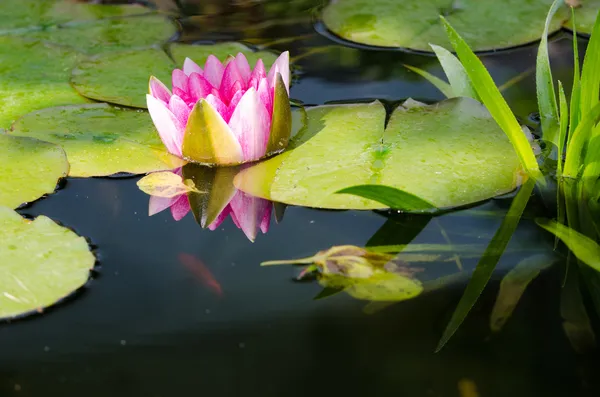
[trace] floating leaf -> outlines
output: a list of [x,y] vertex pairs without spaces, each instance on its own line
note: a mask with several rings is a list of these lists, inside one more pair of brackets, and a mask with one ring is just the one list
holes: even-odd
[[165,52],[157,48],[151,48],[132,51],[105,54],[81,61],[73,71],[71,81],[76,90],[88,98],[133,107],[146,108],[146,95],[148,91],[148,80],[151,75],[164,82],[171,82],[171,73],[173,69],[182,67],[185,57],[188,57],[203,67],[208,55],[213,54],[223,61],[231,54],[244,53],[252,65],[257,59],[262,58],[267,68],[275,61],[276,56],[268,52],[255,52],[251,49],[238,43],[221,43],[212,45],[171,44],[169,50],[176,62],[172,61]]
[[[579,33],[590,35],[592,32],[596,19],[596,17],[600,9],[600,0],[582,0],[580,3],[580,7],[574,8],[574,19],[570,18],[564,25],[572,31],[574,27],[578,34]],[[575,26],[573,26],[573,19],[575,22]]]
[[71,0],[3,0],[0,4],[0,34],[19,29],[26,30],[44,29],[50,26],[75,21],[82,22],[100,19],[147,13],[148,9],[139,5],[110,5],[88,4]]
[[191,192],[202,193],[196,189],[193,183],[186,183],[179,174],[168,171],[163,172],[155,172],[148,175],[138,181],[137,186],[145,193],[154,196],[166,198],[172,198]]
[[15,208],[24,203],[34,201],[42,196],[53,192],[59,179],[68,175],[69,167],[65,153],[59,146],[34,139],[6,135],[0,132],[0,206]]
[[36,110],[54,106],[85,103],[86,99],[77,94],[69,84],[70,69],[74,66],[78,54],[69,49],[19,37],[6,36],[0,38],[0,77],[0,106],[2,110],[0,114],[0,128],[8,128],[13,121],[21,115]]
[[337,209],[379,209],[385,205],[354,196],[334,194],[340,190],[359,184],[377,184],[386,185],[416,196],[438,208],[447,208],[470,204],[512,191],[518,184],[519,161],[510,143],[483,106],[470,98],[455,98],[429,106],[395,109],[384,132],[385,111],[381,103],[321,106],[308,109],[306,125],[290,142],[289,150],[284,153],[241,172],[235,179],[236,187],[252,195],[292,205]]
[[74,23],[41,31],[29,32],[25,36],[39,39],[48,42],[69,46],[85,54],[96,54],[114,51],[125,50],[140,47],[146,47],[156,44],[162,44],[176,34],[177,28],[173,20],[164,16],[155,14],[141,16],[106,19],[83,24]]
[[[537,0],[529,1],[515,0],[493,1],[471,0],[424,0],[410,3],[393,0],[346,0],[342,1],[332,1],[323,9],[322,18],[326,26],[334,33],[345,39],[362,44],[387,47],[399,47],[422,51],[431,51],[429,43],[448,47],[448,42],[443,27],[439,22],[438,16],[443,14],[475,51],[485,51],[517,46],[539,40],[543,30],[545,16],[553,0]],[[562,10],[552,21],[549,31],[556,32],[561,26],[561,20],[567,16],[565,6]]]
[[47,217],[40,216],[33,221],[26,220],[9,208],[0,207],[0,292],[0,319],[11,318],[39,311],[60,301],[85,284],[94,265],[95,259],[85,239],[66,228],[59,226]]
[[60,107],[46,109],[25,115],[15,123],[10,134],[18,136],[27,136],[61,145],[66,152],[71,167],[69,175],[76,177],[105,176],[123,172],[135,174],[146,173],[151,171],[170,170],[184,164],[181,160],[167,153],[155,129],[149,116],[146,112],[115,108],[105,104],[91,104],[89,105]]

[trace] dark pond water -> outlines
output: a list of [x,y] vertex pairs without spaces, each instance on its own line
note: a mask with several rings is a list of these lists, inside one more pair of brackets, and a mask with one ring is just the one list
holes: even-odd
[[[167,211],[148,218],[148,197],[136,187],[137,178],[113,179],[69,179],[59,192],[19,212],[31,216],[44,214],[88,237],[96,250],[99,270],[83,292],[44,315],[0,326],[0,396],[88,397],[103,396],[372,396],[597,396],[600,391],[600,364],[596,353],[576,354],[563,333],[559,305],[562,265],[547,270],[529,286],[511,319],[499,334],[490,332],[489,319],[501,276],[530,250],[552,250],[552,239],[533,224],[530,217],[544,211],[539,200],[532,203],[488,288],[460,330],[439,354],[433,351],[463,291],[464,283],[456,283],[368,315],[363,312],[366,303],[342,294],[316,301],[312,299],[321,289],[317,283],[293,281],[300,269],[288,266],[260,268],[260,261],[308,256],[337,244],[364,245],[386,222],[396,233],[378,235],[389,244],[398,243],[421,221],[372,212],[337,212],[288,207],[284,219],[251,244],[229,219],[215,232],[200,229],[191,215],[176,223]],[[429,102],[444,99],[436,89],[401,65],[412,64],[439,75],[442,71],[434,57],[409,53],[348,48],[316,32],[312,10],[320,1],[203,2],[203,8],[189,3],[181,41],[238,39],[260,45],[288,38],[289,42],[272,46],[274,50],[290,49],[298,69],[290,96],[307,104],[374,98],[392,101],[410,97]],[[419,243],[446,243],[443,232],[454,244],[488,243],[510,203],[510,198],[492,200],[476,209],[442,216],[430,221],[412,242]],[[500,84],[534,67],[536,46],[529,46],[486,56],[482,58]],[[523,120],[536,109],[533,74],[528,74],[504,93]],[[555,36],[550,48],[556,77],[570,87],[570,35]],[[424,279],[458,272],[455,262],[424,265]],[[181,253],[195,256],[209,269],[219,285],[207,283],[200,266],[187,266],[179,260]],[[465,271],[474,268],[477,258],[463,260]]]

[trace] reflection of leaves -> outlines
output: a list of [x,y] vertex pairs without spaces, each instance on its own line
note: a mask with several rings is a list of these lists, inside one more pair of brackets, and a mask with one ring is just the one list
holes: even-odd
[[520,261],[514,268],[510,270],[502,280],[500,285],[500,289],[490,318],[490,326],[493,331],[497,332],[501,329],[512,314],[529,283],[539,275],[541,271],[551,266],[557,260],[554,256],[548,253],[543,253],[528,257]]
[[322,298],[342,290],[357,299],[375,301],[399,301],[412,298],[420,294],[423,289],[422,284],[412,276],[416,270],[410,268],[406,263],[399,260],[395,255],[373,252],[363,248],[349,245],[345,246],[336,246],[324,251],[319,252],[315,256],[296,260],[263,262],[262,265],[294,264],[313,264],[304,271],[301,276],[313,271],[317,271],[317,281],[326,289],[316,298]]

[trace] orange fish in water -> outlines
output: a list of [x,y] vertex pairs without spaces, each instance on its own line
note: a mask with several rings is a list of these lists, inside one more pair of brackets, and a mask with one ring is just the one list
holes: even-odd
[[222,288],[218,281],[214,277],[206,265],[200,260],[194,256],[190,254],[184,253],[180,253],[178,256],[179,261],[199,279],[203,284],[214,292],[219,297],[223,296]]

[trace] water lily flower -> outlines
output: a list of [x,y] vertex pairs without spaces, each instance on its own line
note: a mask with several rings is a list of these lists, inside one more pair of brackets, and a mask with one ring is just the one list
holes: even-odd
[[284,52],[278,58],[267,73],[263,61],[259,59],[252,71],[246,57],[241,53],[221,63],[213,54],[208,57],[203,69],[187,57],[181,70],[176,68],[172,74],[172,92],[154,76],[150,77],[147,105],[151,117],[165,146],[170,153],[193,162],[221,165],[233,165],[257,160],[286,149],[291,133],[291,110],[289,102],[289,85],[290,81],[289,52]]
[[[149,216],[154,215],[169,208],[175,221],[183,219],[191,210],[201,226],[215,231],[229,216],[237,227],[243,231],[247,238],[251,241],[255,240],[259,229],[264,235],[269,229],[273,205],[271,201],[250,195],[234,188],[232,180],[238,170],[229,167],[225,168],[213,168],[203,167],[193,164],[186,165],[188,173],[202,174],[203,179],[213,179],[198,181],[198,185],[203,184],[212,184],[215,188],[208,191],[201,191],[199,185],[194,189],[184,189],[185,184],[180,177],[181,189],[173,185],[165,186],[154,185],[150,190],[144,183],[144,178],[138,182],[138,186],[147,193],[151,194],[149,204]],[[181,177],[187,173],[180,168],[170,172]],[[180,194],[162,194],[168,191],[180,191]],[[151,173],[147,178],[152,177]]]

